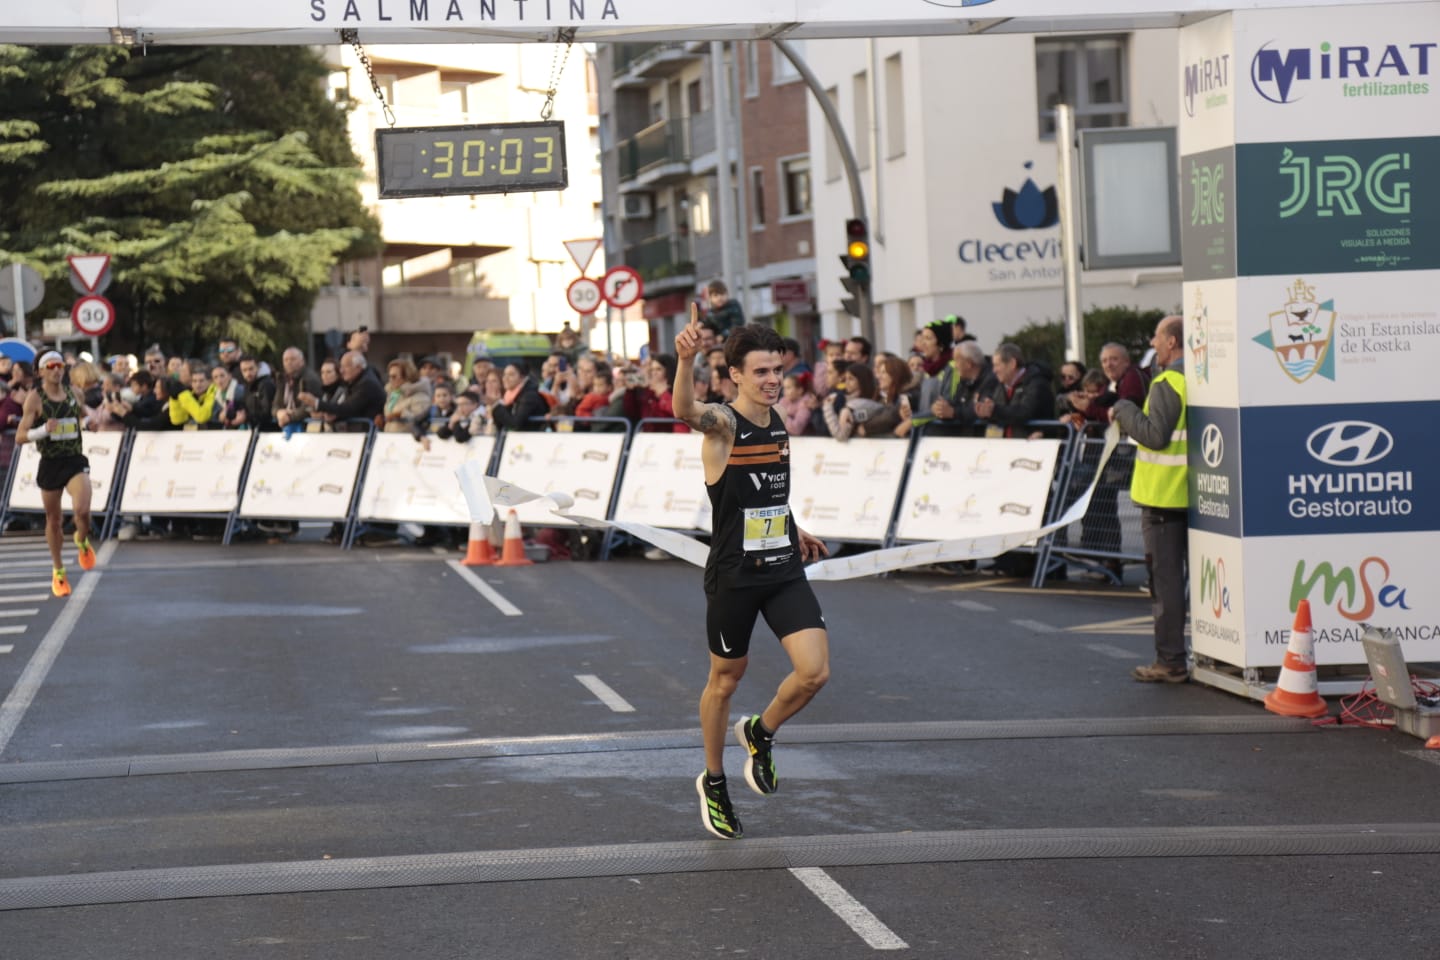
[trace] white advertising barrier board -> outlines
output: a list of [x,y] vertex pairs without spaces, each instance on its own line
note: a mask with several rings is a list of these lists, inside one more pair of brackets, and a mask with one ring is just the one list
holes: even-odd
[[253,435],[247,431],[164,431],[136,433],[121,498],[122,513],[167,515],[201,513],[229,513],[238,505],[239,483]]
[[802,530],[822,539],[883,542],[891,515],[900,488],[909,443],[892,439],[853,439],[845,443],[826,437],[795,437],[790,440],[791,507]]
[[946,540],[989,536],[1036,529],[1042,526],[1060,440],[1038,440],[922,437],[918,444],[901,504],[895,539],[903,541]]
[[661,528],[710,532],[711,528],[711,506],[706,491],[701,449],[703,433],[645,433],[633,435],[615,515],[615,521],[641,523]]
[[359,511],[359,519],[430,524],[469,524],[469,512],[455,472],[467,461],[476,460],[488,465],[496,442],[493,437],[476,437],[463,444],[452,439],[428,438],[428,446],[407,433],[381,433],[376,435],[363,483]]
[[[1104,447],[1091,484],[1055,523],[1005,534],[982,535],[950,540],[933,540],[810,563],[805,569],[810,580],[848,580],[927,564],[992,558],[1080,520],[1088,509],[1097,483],[1119,439],[1118,428],[1113,424],[1107,429]],[[542,510],[552,523],[567,516],[575,504],[568,495],[560,492],[540,494],[499,479],[482,475],[477,462],[469,462],[460,471],[460,481],[474,520],[487,522],[497,514],[497,509],[530,505]],[[621,523],[577,517],[582,525],[600,529],[616,527],[695,566],[706,566],[708,550],[705,544],[683,533],[636,523]]]
[[367,436],[362,433],[296,433],[288,437],[279,433],[260,434],[252,459],[241,506],[241,516],[264,518],[340,520],[348,515]]
[[[512,432],[505,435],[497,476],[501,480],[522,488],[546,494],[554,492],[566,494],[575,501],[570,513],[603,521],[606,517],[625,440],[624,433],[550,433]],[[518,517],[523,524],[573,526],[573,522],[552,512],[550,505],[540,501],[533,501],[516,507]]]
[[[89,474],[92,488],[91,510],[95,513],[105,513],[109,505],[124,432],[84,433],[84,453],[90,464]],[[28,443],[18,447],[15,477],[8,502],[11,509],[40,511],[44,508],[40,491],[34,481],[41,460],[36,444]],[[71,507],[68,492],[61,497],[65,510]]]

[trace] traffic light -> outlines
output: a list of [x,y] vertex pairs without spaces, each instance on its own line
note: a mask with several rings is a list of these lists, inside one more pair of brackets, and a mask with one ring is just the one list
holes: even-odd
[[870,250],[867,223],[862,219],[855,218],[846,221],[846,251],[841,259],[848,272],[848,278],[859,286],[868,287],[871,281]]
[[870,253],[867,223],[862,219],[855,218],[846,221],[846,242],[845,251],[840,258],[847,272],[840,280],[850,297],[841,300],[841,306],[847,313],[858,318],[861,314],[861,302],[868,299],[871,280]]

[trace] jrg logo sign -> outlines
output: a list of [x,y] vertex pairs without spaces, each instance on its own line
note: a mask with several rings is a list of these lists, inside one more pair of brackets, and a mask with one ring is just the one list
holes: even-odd
[[1225,220],[1224,193],[1222,189],[1225,173],[1224,163],[1207,166],[1196,164],[1192,159],[1190,179],[1194,198],[1190,215],[1190,226],[1223,224]]
[[1394,152],[1379,155],[1364,169],[1354,157],[1337,154],[1326,154],[1312,167],[1312,158],[1298,154],[1287,146],[1282,155],[1279,172],[1290,182],[1291,194],[1280,202],[1280,217],[1287,220],[1314,205],[1316,217],[1331,217],[1338,211],[1345,216],[1359,216],[1363,213],[1361,199],[1374,212],[1392,215],[1411,214],[1411,181],[1398,175],[1410,172],[1411,158],[1409,152]]

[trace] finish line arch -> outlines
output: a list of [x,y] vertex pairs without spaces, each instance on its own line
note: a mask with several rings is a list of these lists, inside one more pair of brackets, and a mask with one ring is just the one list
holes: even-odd
[[[334,44],[341,29],[356,29],[366,43],[506,43],[573,39],[582,42],[694,40],[797,39],[1098,30],[1181,27],[1227,11],[1352,6],[1355,0],[932,0],[720,0],[682,4],[669,0],[250,0],[242,4],[203,4],[188,0],[50,0],[44,3],[9,3],[0,13],[0,41],[23,44]],[[1400,0],[1420,5],[1428,0]]]

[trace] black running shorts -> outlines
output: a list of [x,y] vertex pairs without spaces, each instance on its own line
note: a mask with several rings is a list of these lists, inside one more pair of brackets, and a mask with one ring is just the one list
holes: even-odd
[[825,622],[818,602],[808,580],[802,577],[770,585],[742,588],[722,588],[707,597],[706,625],[709,650],[715,655],[727,659],[737,659],[746,657],[757,614],[762,614],[767,624],[779,639],[805,629],[825,629]]
[[36,475],[36,484],[43,491],[62,491],[76,475],[89,473],[89,461],[84,455],[76,454],[50,458],[42,457]]

